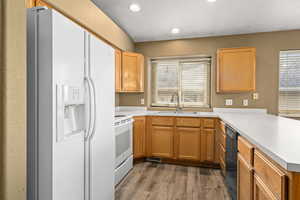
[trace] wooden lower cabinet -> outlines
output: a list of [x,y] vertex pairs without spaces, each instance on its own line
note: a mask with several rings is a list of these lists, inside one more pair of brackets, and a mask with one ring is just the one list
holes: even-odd
[[278,200],[269,189],[267,185],[256,175],[254,175],[254,198],[252,199],[257,200]]
[[200,160],[203,162],[214,162],[215,146],[215,130],[213,129],[203,129],[201,133],[201,143],[200,145],[201,149],[200,153],[201,152]]
[[[149,157],[165,158],[174,161],[178,160],[181,164],[181,161],[192,161],[189,163],[198,164],[204,163],[207,164],[214,164],[219,163],[219,156],[215,155],[217,151],[216,149],[217,143],[215,138],[216,136],[214,128],[205,128],[202,125],[204,118],[180,117],[154,116],[150,116],[145,118],[135,118],[134,129],[134,139],[134,158]],[[207,118],[206,125],[208,127],[214,127],[216,119],[211,118]],[[139,142],[143,144],[135,144]],[[144,125],[145,129],[142,129]]]
[[252,200],[253,192],[253,168],[250,166],[249,165],[241,155],[241,154],[238,155],[237,166],[237,196],[238,200]]
[[171,158],[175,157],[174,156],[174,128],[172,127],[156,126],[152,126],[150,135],[151,133],[150,150],[151,150],[150,155],[154,157]]
[[276,196],[277,199],[284,200],[286,199],[287,189],[286,191],[287,182],[286,184],[287,179],[286,175],[283,170],[282,171],[279,167],[272,163],[272,161],[258,151],[255,151],[254,156],[254,166],[255,172],[268,187],[272,193]]
[[201,133],[200,135],[201,129],[199,128],[188,128],[178,127],[180,128],[176,128],[176,148],[176,158],[182,160],[188,160],[199,161],[200,159],[200,141]]
[[146,156],[146,117],[134,117],[133,132],[133,157],[136,158],[141,158]]

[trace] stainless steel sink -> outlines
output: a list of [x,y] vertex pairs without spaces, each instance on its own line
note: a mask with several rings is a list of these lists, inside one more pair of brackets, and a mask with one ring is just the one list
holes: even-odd
[[181,111],[159,111],[159,114],[167,114],[165,115],[169,114],[184,115],[197,115],[198,113],[199,112],[195,112]]

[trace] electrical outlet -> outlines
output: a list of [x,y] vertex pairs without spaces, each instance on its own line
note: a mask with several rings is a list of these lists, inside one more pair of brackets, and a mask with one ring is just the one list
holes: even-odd
[[258,100],[259,98],[259,94],[257,93],[253,93],[253,98],[254,100]]
[[243,106],[248,106],[248,99],[244,99],[243,102]]
[[141,97],[140,102],[143,106],[145,102],[144,103],[144,98],[142,98]]
[[228,106],[234,105],[233,104],[233,100],[231,99],[226,99],[225,101],[225,105]]

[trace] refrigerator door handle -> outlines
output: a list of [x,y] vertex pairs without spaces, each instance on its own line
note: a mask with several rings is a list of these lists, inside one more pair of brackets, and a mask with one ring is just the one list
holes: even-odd
[[95,133],[96,119],[97,115],[96,117],[96,100],[95,85],[93,79],[90,78],[90,82],[92,87],[93,95],[92,94],[93,98],[93,123],[91,129],[90,139],[92,139]]
[[91,130],[92,124],[92,116],[91,112],[92,108],[91,110],[92,104],[92,85],[90,79],[87,77],[84,78],[84,79],[86,82],[88,87],[88,91],[89,107],[89,114],[88,127],[86,128],[85,135],[85,140],[88,140],[89,138],[90,133],[92,129]]

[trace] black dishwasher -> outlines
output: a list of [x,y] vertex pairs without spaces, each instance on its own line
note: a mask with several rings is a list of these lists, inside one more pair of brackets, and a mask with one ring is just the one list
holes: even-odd
[[237,154],[238,150],[237,148],[238,134],[235,130],[228,126],[226,128],[226,172],[225,181],[229,192],[233,200],[237,200]]

